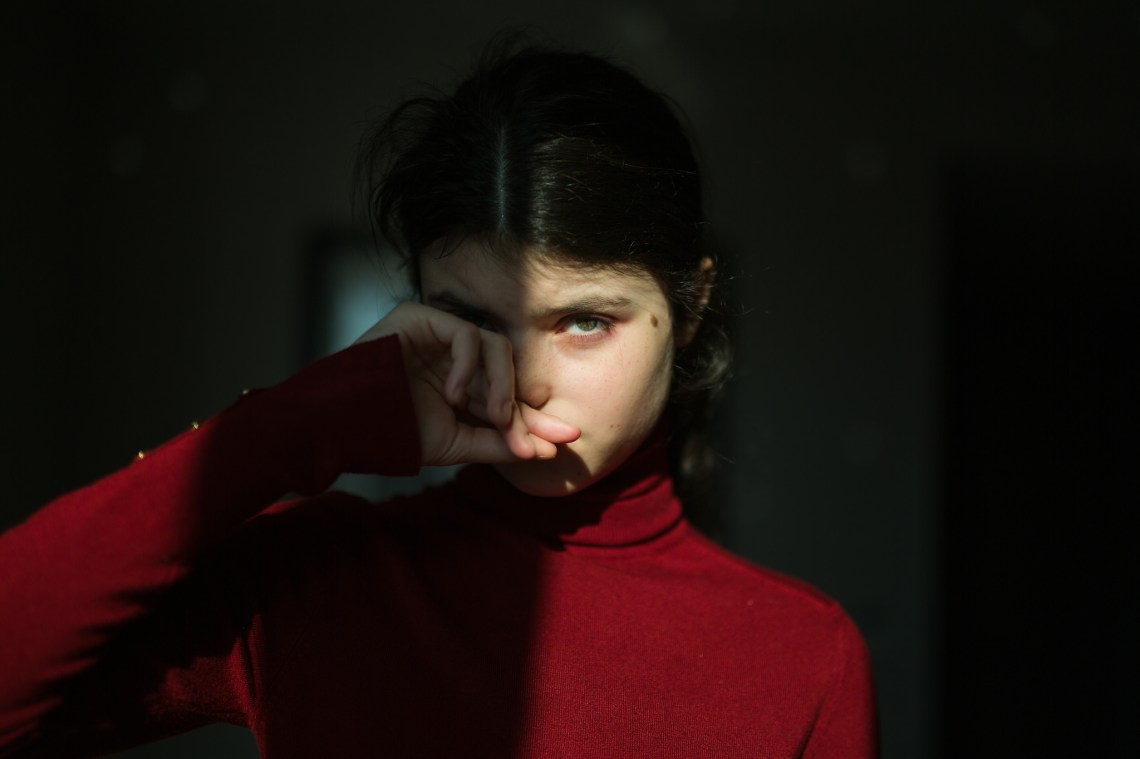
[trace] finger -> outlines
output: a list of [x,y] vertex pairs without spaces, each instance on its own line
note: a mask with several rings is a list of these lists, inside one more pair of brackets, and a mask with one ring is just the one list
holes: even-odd
[[546,460],[556,458],[558,451],[557,446],[553,443],[533,435],[529,435],[530,439],[535,451],[535,458],[542,460]]
[[[517,404],[511,404],[511,415],[507,425],[499,430],[508,447],[515,456],[520,459],[527,459],[534,458],[539,452],[536,442],[546,442],[536,440],[528,431]],[[543,452],[549,452],[547,446],[542,447]],[[550,458],[552,454],[543,457]]]
[[[523,429],[528,436],[538,458],[553,458],[557,451],[556,445],[574,442],[582,435],[580,429],[563,421],[557,417],[537,410],[519,402],[516,406],[519,412],[517,416],[512,416],[511,424],[502,429],[504,438],[511,442],[511,450],[525,451],[522,435]],[[478,422],[489,423],[487,405],[472,392],[471,401],[466,409],[466,418],[461,420],[478,427]]]
[[537,410],[523,403],[519,403],[522,420],[529,433],[551,443],[562,444],[574,442],[582,435],[580,429],[552,415]]
[[478,463],[491,464],[512,463],[536,457],[533,447],[526,456],[517,456],[502,431],[492,427],[474,427],[467,425],[460,425],[453,448],[454,460],[447,463]]
[[472,413],[480,422],[497,427],[503,427],[510,423],[510,408],[499,409],[500,414],[507,413],[497,421],[491,411],[491,405],[488,401],[489,391],[485,372],[480,368],[467,384],[465,390],[467,404],[463,410]]
[[512,406],[511,417],[505,426],[490,427],[491,423],[488,418],[489,413],[485,402],[473,397],[465,410],[456,413],[456,417],[461,425],[475,429],[488,429],[498,435],[515,460],[535,458],[539,451],[543,452],[542,458],[551,458],[556,452],[547,441],[543,441],[530,434],[517,406]]
[[485,387],[485,397],[488,421],[502,428],[506,427],[512,422],[515,388],[515,374],[512,344],[504,336],[481,330],[482,363]]
[[448,403],[456,407],[463,408],[468,403],[467,387],[478,370],[481,344],[479,329],[470,324],[457,319],[441,319],[438,324],[433,324],[433,332],[446,344],[450,345],[451,364],[444,387],[444,396]]
[[[557,445],[530,433],[522,419],[521,414],[514,414],[510,424],[505,428],[490,427],[486,419],[486,406],[480,402],[472,402],[467,409],[455,414],[461,429],[460,435],[467,435],[476,431],[480,440],[486,439],[484,431],[493,433],[502,444],[497,448],[483,450],[502,451],[507,458],[497,457],[495,462],[527,460],[534,458],[543,459],[554,458],[557,454]],[[466,446],[468,438],[463,438],[463,444]]]

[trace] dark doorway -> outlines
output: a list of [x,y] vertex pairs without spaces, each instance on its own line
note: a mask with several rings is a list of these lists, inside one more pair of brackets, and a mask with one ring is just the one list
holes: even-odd
[[1140,169],[1106,162],[968,160],[951,166],[945,184],[947,433],[945,707],[945,757],[1030,756],[1140,756],[1140,703],[1135,685],[1138,641],[1135,529],[1125,529],[1125,517],[1137,507],[1137,313],[1140,248]]

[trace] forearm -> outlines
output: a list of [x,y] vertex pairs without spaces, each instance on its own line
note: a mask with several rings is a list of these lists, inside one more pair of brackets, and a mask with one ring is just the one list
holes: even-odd
[[310,494],[324,490],[342,470],[405,474],[417,470],[419,451],[411,408],[398,345],[393,339],[358,346],[316,363],[278,387],[252,393],[211,420],[152,451],[119,472],[55,501],[0,538],[0,744],[16,740],[55,705],[57,686],[94,665],[110,640],[130,623],[143,616],[166,591],[188,575],[197,558],[232,534],[241,524],[289,491]]

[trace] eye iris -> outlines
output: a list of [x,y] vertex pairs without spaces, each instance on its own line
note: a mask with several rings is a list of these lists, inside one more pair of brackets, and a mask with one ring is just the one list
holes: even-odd
[[599,319],[591,317],[580,317],[575,319],[574,324],[577,329],[583,332],[593,332],[599,325]]

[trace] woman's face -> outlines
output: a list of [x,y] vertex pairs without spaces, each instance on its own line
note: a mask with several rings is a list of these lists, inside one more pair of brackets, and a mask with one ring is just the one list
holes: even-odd
[[444,257],[427,253],[419,259],[423,303],[475,322],[480,327],[506,336],[513,345],[517,399],[578,427],[582,434],[576,442],[559,446],[557,457],[496,466],[499,472],[517,488],[532,495],[555,496],[578,492],[615,470],[646,439],[658,421],[668,398],[673,360],[674,338],[670,307],[661,286],[647,274],[627,274],[527,257],[516,268],[503,264],[477,243],[466,243]]

